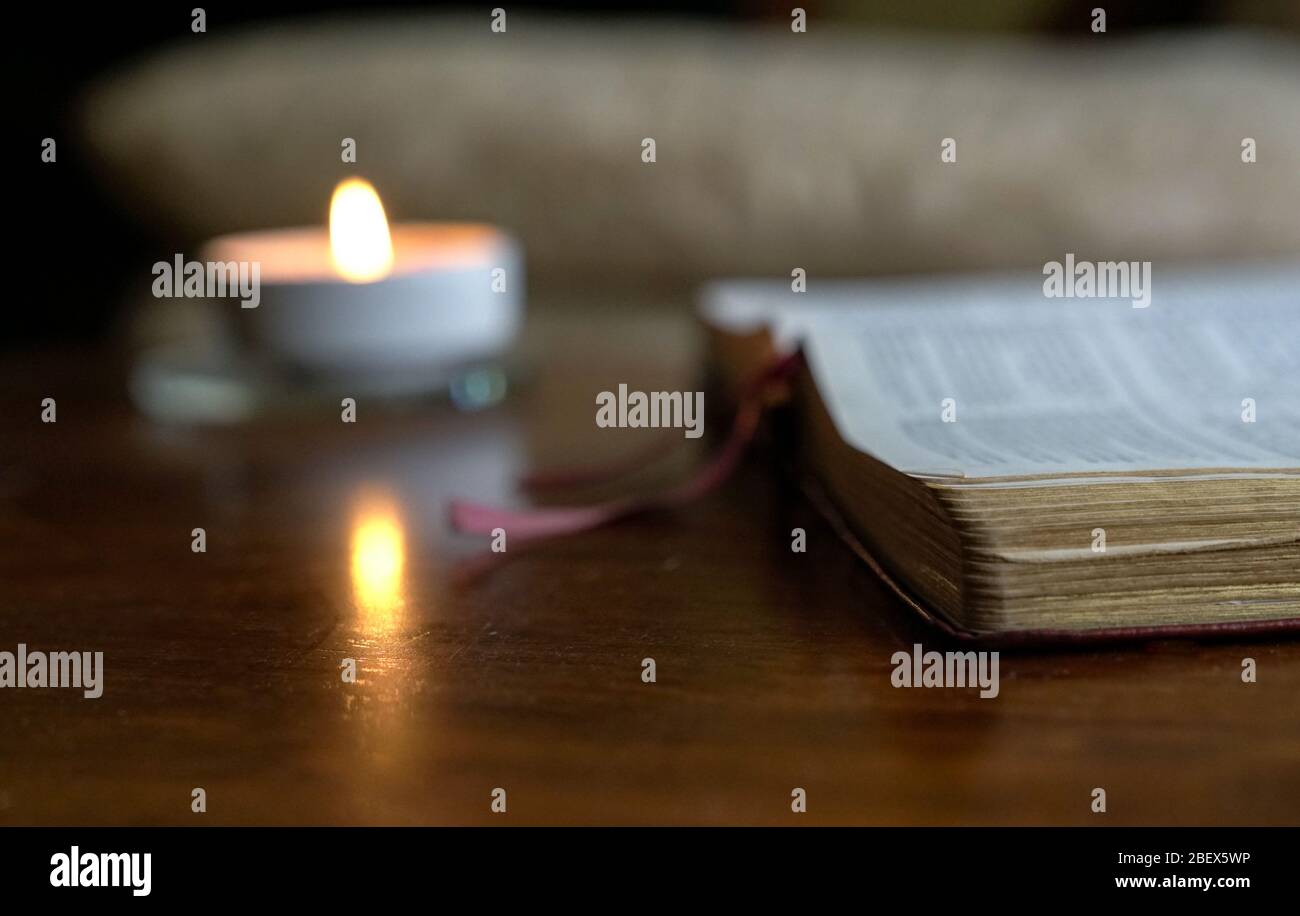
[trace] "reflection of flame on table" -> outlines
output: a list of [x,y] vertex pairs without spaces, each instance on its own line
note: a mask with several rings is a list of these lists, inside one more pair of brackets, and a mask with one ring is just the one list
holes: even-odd
[[355,601],[367,624],[378,629],[387,629],[396,625],[404,605],[405,531],[400,515],[392,498],[371,496],[363,500],[353,519],[351,545],[351,572]]

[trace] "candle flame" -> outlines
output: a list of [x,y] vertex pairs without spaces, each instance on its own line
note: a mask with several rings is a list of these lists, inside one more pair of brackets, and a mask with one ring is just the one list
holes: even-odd
[[389,227],[380,198],[372,185],[363,179],[353,178],[342,181],[334,190],[330,206],[330,238],[332,259],[336,272],[348,282],[361,283],[372,282],[386,277],[392,269],[394,257]]

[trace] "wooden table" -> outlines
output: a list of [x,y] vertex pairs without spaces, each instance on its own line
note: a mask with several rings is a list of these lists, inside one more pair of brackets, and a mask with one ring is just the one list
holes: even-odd
[[[0,690],[0,822],[22,824],[501,824],[574,823],[917,824],[1300,823],[1300,642],[1171,643],[1003,656],[1001,695],[989,701],[968,690],[893,689],[890,654],[930,638],[762,459],[751,461],[729,484],[694,507],[521,551],[468,588],[453,585],[448,571],[485,542],[448,533],[443,507],[453,495],[518,503],[514,477],[528,466],[622,454],[638,445],[635,434],[594,428],[595,393],[622,383],[653,389],[695,388],[701,348],[683,311],[623,313],[612,306],[585,314],[554,308],[527,333],[534,375],[503,407],[469,416],[442,405],[394,415],[362,400],[356,425],[341,424],[337,408],[240,429],[161,428],[133,412],[123,394],[121,360],[103,352],[8,356],[0,373],[0,649],[104,650],[105,695],[90,701],[74,690]],[[58,423],[40,423],[40,399],[58,398]],[[1240,682],[1244,656],[1258,659],[1258,684]],[[1090,813],[1091,789],[1107,789],[1108,813]],[[808,552],[791,553],[790,530],[807,528]],[[791,813],[792,788],[807,789],[808,813]],[[342,682],[342,659],[358,660],[358,683]],[[207,553],[191,552],[192,528],[206,528]],[[192,788],[206,789],[207,813],[191,813]],[[507,813],[490,812],[494,788],[507,789]],[[656,660],[657,683],[642,683],[642,659]]]

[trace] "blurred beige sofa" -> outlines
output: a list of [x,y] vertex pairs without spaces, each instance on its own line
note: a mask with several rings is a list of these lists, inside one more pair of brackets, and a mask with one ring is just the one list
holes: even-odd
[[[1300,255],[1300,48],[1292,38],[1260,33],[1179,34],[1133,39],[1113,32],[1064,42],[879,33],[825,24],[799,35],[786,28],[565,20],[511,13],[505,34],[491,33],[488,19],[422,15],[309,22],[195,36],[98,84],[85,97],[81,122],[107,185],[139,219],[192,242],[234,228],[323,222],[332,184],[348,173],[371,178],[396,218],[486,219],[509,226],[526,243],[532,284],[549,289],[682,289],[719,275],[782,274],[803,266],[811,277],[1032,265],[1075,251],[1081,258],[1172,260]],[[342,138],[356,139],[358,162],[340,162]],[[1242,138],[1254,138],[1259,161],[1242,162]],[[940,162],[944,138],[956,140],[957,162]],[[641,159],[645,137],[656,142],[656,162]]]

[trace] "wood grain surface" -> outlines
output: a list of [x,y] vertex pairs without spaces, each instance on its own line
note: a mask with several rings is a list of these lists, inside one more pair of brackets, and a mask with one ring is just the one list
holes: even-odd
[[[684,313],[556,312],[529,326],[526,375],[503,407],[467,416],[442,403],[396,413],[361,400],[356,425],[341,424],[336,406],[228,430],[156,426],[132,411],[124,396],[125,359],[108,351],[9,354],[0,374],[0,648],[104,651],[105,694],[90,701],[74,690],[0,690],[0,824],[1294,824],[1300,822],[1300,643],[1293,641],[1188,642],[1002,655],[1000,696],[981,700],[975,690],[893,689],[890,655],[919,641],[941,649],[760,456],[698,506],[519,551],[467,586],[451,581],[458,563],[487,543],[447,532],[444,504],[453,496],[524,505],[514,480],[527,467],[626,455],[645,437],[593,426],[595,394],[623,382],[650,389],[698,388],[699,343]],[[40,423],[40,399],[58,398],[58,423]],[[1241,683],[1242,658],[1258,660],[1258,684]],[[1107,789],[1108,813],[1090,813],[1092,788]],[[207,790],[208,813],[191,813],[191,788]],[[792,788],[807,789],[808,813],[791,813]],[[359,682],[342,683],[341,659],[358,660]],[[807,553],[789,550],[794,526],[807,528]],[[507,789],[507,813],[489,811],[493,788]],[[191,529],[206,528],[207,553],[191,552]],[[657,683],[642,683],[642,661],[656,659]],[[671,460],[643,485],[682,470]]]

